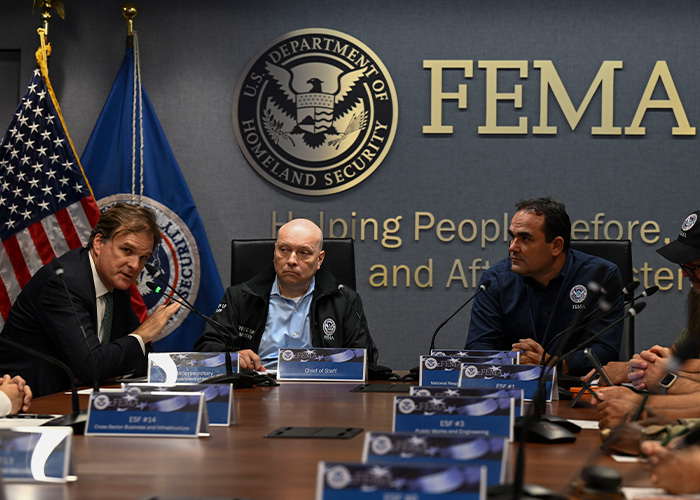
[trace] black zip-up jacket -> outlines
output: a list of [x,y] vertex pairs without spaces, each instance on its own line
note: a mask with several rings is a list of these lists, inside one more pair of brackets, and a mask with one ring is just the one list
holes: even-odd
[[[318,348],[367,348],[369,365],[377,362],[378,352],[368,330],[360,296],[353,290],[344,286],[342,293],[338,288],[339,283],[331,272],[322,266],[315,274],[315,285],[310,309],[312,345]],[[229,334],[233,352],[249,348],[257,353],[266,324],[271,289],[275,278],[274,266],[270,266],[246,282],[229,287],[211,319],[220,323]],[[225,351],[222,335],[211,326],[207,325],[201,337],[195,342],[194,351],[205,352],[218,352]],[[357,312],[353,311],[350,301]],[[357,315],[363,317],[361,322]],[[347,297],[342,296],[344,291]]]

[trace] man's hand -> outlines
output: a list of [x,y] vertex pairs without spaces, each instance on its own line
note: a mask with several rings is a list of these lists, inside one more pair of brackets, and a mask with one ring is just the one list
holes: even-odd
[[12,408],[10,413],[13,414],[19,413],[19,411],[28,411],[31,403],[32,395],[31,390],[22,377],[18,376],[11,378],[9,374],[5,374],[0,381],[0,391],[4,392],[7,395],[11,402]]
[[596,392],[598,399],[592,398],[591,402],[595,405],[598,415],[600,428],[614,428],[628,420],[629,416],[635,412],[642,400],[642,396],[635,393],[630,389],[620,386],[614,386],[599,389]]
[[265,367],[261,364],[261,360],[259,356],[253,351],[248,349],[238,351],[239,360],[239,364],[240,368],[245,369],[249,369],[257,371],[262,372],[266,371]]
[[628,364],[630,365],[628,377],[636,389],[640,391],[646,389],[652,392],[658,393],[660,388],[659,383],[667,373],[666,366],[671,356],[671,350],[657,345],[650,349],[634,355]]
[[663,447],[660,443],[653,441],[644,441],[641,446],[642,452],[648,456],[648,461],[652,469],[651,479],[654,486],[661,487],[674,494],[689,493],[695,493],[700,490],[700,476],[696,473],[700,465],[700,447],[694,445],[678,450],[673,450]]
[[170,304],[158,306],[154,312],[134,331],[132,333],[140,336],[145,343],[151,342],[155,337],[161,333],[171,316],[175,314],[180,309],[180,304],[173,301],[169,303]]
[[522,351],[520,355],[520,364],[535,365],[541,365],[543,356],[547,359],[549,357],[540,344],[532,339],[520,339],[519,342],[512,344],[512,351]]
[[[619,385],[625,382],[629,382],[628,376],[629,368],[629,362],[616,361],[612,361],[604,366],[604,369],[611,381],[615,385]],[[582,379],[590,383],[591,380],[595,378],[597,370],[593,369],[588,373]],[[599,386],[605,386],[606,384],[604,380],[601,377],[598,382]]]

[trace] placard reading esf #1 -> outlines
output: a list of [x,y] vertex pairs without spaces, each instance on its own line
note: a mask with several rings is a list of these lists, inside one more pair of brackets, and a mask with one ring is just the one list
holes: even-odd
[[279,350],[279,358],[277,379],[291,381],[311,380],[318,381],[348,381],[357,382],[366,380],[366,349],[339,349],[325,348],[297,349],[285,348]]

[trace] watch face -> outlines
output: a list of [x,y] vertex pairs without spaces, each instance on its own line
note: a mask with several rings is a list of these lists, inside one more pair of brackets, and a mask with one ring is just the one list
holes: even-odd
[[672,383],[675,379],[677,377],[673,374],[669,373],[661,380],[660,385],[666,387]]

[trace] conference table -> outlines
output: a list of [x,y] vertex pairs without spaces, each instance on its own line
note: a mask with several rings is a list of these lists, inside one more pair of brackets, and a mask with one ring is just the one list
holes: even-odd
[[[78,481],[66,484],[44,484],[14,483],[6,485],[7,499],[53,499],[132,499],[243,498],[264,500],[297,499],[314,499],[318,461],[361,461],[364,432],[351,439],[271,439],[263,436],[281,427],[358,427],[368,431],[391,431],[395,392],[350,392],[358,383],[304,382],[284,382],[277,386],[234,390],[236,423],[228,427],[210,427],[210,437],[190,438],[74,436],[74,451]],[[598,430],[583,430],[572,444],[526,444],[525,482],[538,484],[571,496],[570,483],[578,479],[581,468],[592,463],[614,467],[623,474],[623,485],[649,486],[648,469],[640,463],[617,463],[607,456],[599,456],[600,434]],[[63,393],[35,399],[31,410],[38,413],[70,413],[69,397]],[[595,410],[591,408],[570,408],[568,400],[551,403],[551,412],[568,418],[595,420]],[[88,397],[81,395],[81,408],[87,408]]]

